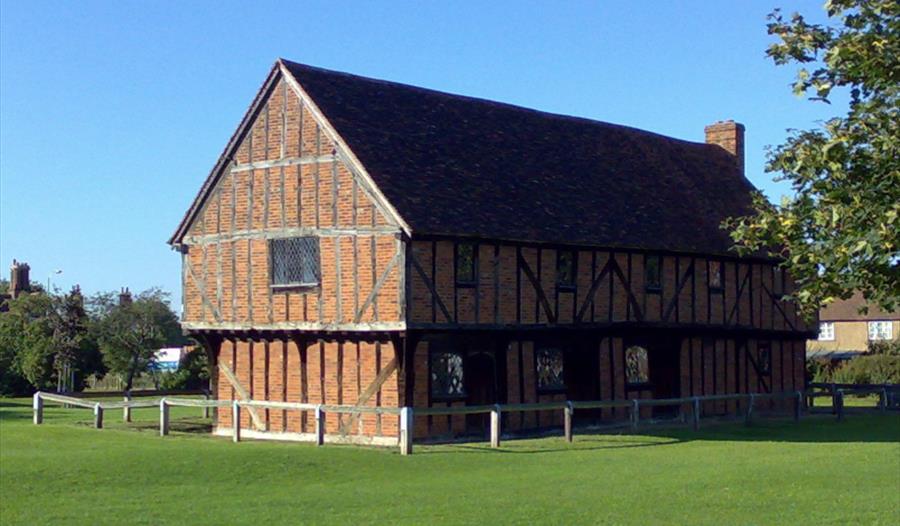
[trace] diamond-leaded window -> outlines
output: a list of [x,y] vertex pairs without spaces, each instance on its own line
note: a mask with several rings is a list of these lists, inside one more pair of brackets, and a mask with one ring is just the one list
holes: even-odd
[[559,251],[557,257],[557,284],[560,289],[574,289],[576,276],[575,273],[575,254],[571,251]]
[[431,355],[430,373],[431,377],[431,393],[433,397],[440,398],[448,398],[465,396],[464,383],[463,358],[461,354],[456,352],[437,352]]
[[289,238],[273,239],[269,241],[271,268],[271,285],[281,287],[290,287],[315,286],[319,284],[320,274],[319,239],[315,237]]
[[476,271],[476,263],[477,259],[475,247],[474,243],[460,243],[456,245],[456,281],[457,285],[475,285],[477,276]]
[[659,256],[649,255],[645,259],[645,288],[647,291],[656,292],[661,289],[661,277],[660,260]]
[[559,390],[565,388],[564,377],[564,369],[563,354],[560,349],[552,348],[546,348],[537,350],[536,361],[536,370],[538,389],[543,391],[552,390]]
[[628,384],[643,384],[649,382],[649,377],[648,354],[645,348],[638,346],[632,346],[625,350],[626,380]]

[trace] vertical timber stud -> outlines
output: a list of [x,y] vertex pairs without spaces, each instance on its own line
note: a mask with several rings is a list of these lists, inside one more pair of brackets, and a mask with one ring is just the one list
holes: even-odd
[[204,389],[204,398],[207,403],[203,408],[203,419],[210,419],[210,406],[208,403],[211,398],[211,394],[209,389]]
[[169,406],[166,402],[166,398],[162,398],[159,403],[160,415],[160,436],[164,437],[169,434]]
[[325,416],[321,406],[321,403],[315,407],[315,432],[316,436],[315,440],[317,446],[321,446],[324,444],[325,424]]
[[574,407],[571,401],[567,401],[564,410],[564,429],[565,437],[566,441],[570,443],[573,442],[573,427],[572,429],[573,419]]
[[637,431],[639,426],[639,399],[632,399],[631,416],[631,423],[632,431]]
[[751,425],[752,419],[752,414],[755,398],[755,394],[751,393],[748,398],[748,402],[745,414],[745,425]]
[[241,433],[240,422],[241,414],[240,416],[241,411],[239,403],[235,400],[232,404],[232,424],[233,426],[232,439],[234,443],[240,442],[241,438],[240,433]]
[[94,405],[94,427],[97,429],[103,429],[103,407],[98,403]]
[[132,421],[131,414],[131,409],[130,405],[131,399],[131,395],[129,391],[126,391],[124,395],[123,416],[123,423],[129,423]]
[[38,392],[33,395],[33,422],[36,426],[42,424],[43,420],[43,400],[39,392]]
[[694,397],[692,400],[692,412],[693,428],[695,431],[699,430],[700,424],[700,401],[698,397]]
[[794,421],[799,423],[801,417],[801,413],[803,402],[803,393],[800,391],[796,391],[794,401]]
[[500,448],[501,419],[501,412],[499,404],[495,404],[490,413],[491,448]]
[[412,454],[413,422],[413,410],[410,406],[401,408],[400,423],[400,451],[401,455],[408,455]]

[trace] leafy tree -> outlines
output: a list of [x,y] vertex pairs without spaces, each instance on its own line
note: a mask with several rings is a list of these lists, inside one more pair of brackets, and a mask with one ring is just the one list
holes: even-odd
[[766,171],[782,173],[775,179],[790,181],[794,194],[777,205],[770,204],[761,194],[755,196],[754,214],[724,222],[742,254],[763,249],[781,259],[798,284],[793,297],[807,315],[837,298],[847,298],[857,289],[870,301],[889,311],[900,305],[900,120],[900,3],[895,0],[830,0],[824,5],[833,25],[810,24],[798,13],[786,20],[778,9],[769,16],[768,33],[781,39],[766,51],[777,65],[800,64],[793,88],[796,95],[810,94],[813,101],[829,103],[836,87],[849,91],[849,109],[845,116],[832,118],[815,130],[793,131],[785,143],[769,151]]
[[140,294],[132,300],[127,298],[122,301],[115,302],[113,294],[102,294],[94,297],[93,304],[97,319],[95,329],[103,356],[103,361],[110,371],[120,376],[125,383],[125,389],[130,390],[137,375],[150,369],[155,360],[155,353],[158,349],[167,345],[180,344],[184,341],[177,318],[170,308],[167,294],[157,289],[151,289]]
[[74,376],[74,385],[68,386],[76,391],[82,389],[87,375],[102,373],[103,369],[96,343],[91,337],[89,330],[89,319],[84,309],[83,300],[79,289],[75,287],[70,294],[63,296],[48,295],[41,292],[25,294],[7,302],[9,310],[0,315],[0,392],[7,394],[21,394],[32,389],[55,390],[64,371]]
[[169,372],[161,374],[160,384],[160,388],[165,389],[190,389],[194,390],[209,387],[209,361],[206,352],[199,348],[185,354],[182,358],[176,371]]

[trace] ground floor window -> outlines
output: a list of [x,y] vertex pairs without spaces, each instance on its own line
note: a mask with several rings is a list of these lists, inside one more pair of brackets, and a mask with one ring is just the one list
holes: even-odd
[[564,363],[562,350],[557,348],[544,348],[538,350],[536,356],[536,373],[539,391],[553,391],[565,389],[564,374]]
[[431,355],[430,367],[431,387],[431,395],[435,398],[453,398],[465,396],[464,383],[463,356],[460,352],[444,351],[442,352],[436,352]]
[[643,384],[649,382],[649,374],[648,353],[645,348],[638,346],[632,346],[625,350],[626,379],[628,384]]
[[832,341],[835,339],[834,324],[833,322],[821,322],[819,326],[819,330],[818,341]]

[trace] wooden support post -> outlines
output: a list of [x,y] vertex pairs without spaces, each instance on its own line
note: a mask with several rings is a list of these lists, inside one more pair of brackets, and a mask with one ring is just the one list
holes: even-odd
[[752,418],[752,414],[755,398],[755,394],[751,393],[749,396],[747,407],[745,413],[745,425],[751,425]]
[[103,429],[103,407],[98,403],[94,405],[94,427],[97,429]]
[[407,455],[412,454],[413,422],[413,410],[410,406],[401,408],[400,421],[400,451],[401,455]]
[[240,406],[237,401],[234,401],[232,405],[232,416],[233,428],[232,439],[234,443],[240,442],[241,438],[240,434],[241,432],[241,423],[240,425],[241,411]]
[[[205,419],[209,419],[210,417],[210,409],[209,405],[207,405],[203,407],[203,418]],[[206,402],[209,402],[211,398],[210,391],[206,389],[204,389],[204,398]]]
[[316,444],[317,446],[321,446],[324,444],[325,426],[325,414],[322,410],[321,405],[317,405],[315,409],[315,422]]
[[694,397],[692,401],[692,414],[693,428],[695,431],[699,430],[700,424],[700,402],[698,397]]
[[166,402],[166,398],[162,398],[159,403],[160,413],[160,422],[159,420],[160,427],[159,431],[161,436],[167,436],[169,433],[169,406]]
[[128,423],[132,422],[130,402],[131,402],[131,397],[130,392],[126,391],[124,395],[124,401],[126,405],[123,406],[123,422]]
[[637,431],[639,426],[639,399],[632,399],[631,416],[631,423],[632,431]]
[[567,401],[564,410],[564,432],[566,441],[570,443],[573,442],[573,419],[574,407],[571,401]]
[[886,387],[883,387],[881,393],[879,404],[880,411],[883,413],[886,412],[888,403],[888,392]]
[[33,422],[36,426],[42,424],[43,420],[43,400],[38,392],[33,395]]
[[501,421],[501,413],[499,404],[496,404],[490,413],[490,432],[491,448],[500,448]]
[[801,414],[803,402],[803,394],[800,390],[795,393],[794,406],[794,421],[799,422],[801,418]]
[[835,398],[836,402],[836,406],[837,420],[842,421],[844,417],[844,393],[838,390]]
[[839,395],[835,383],[831,383],[832,406],[832,413],[837,415],[838,411],[838,399]]

